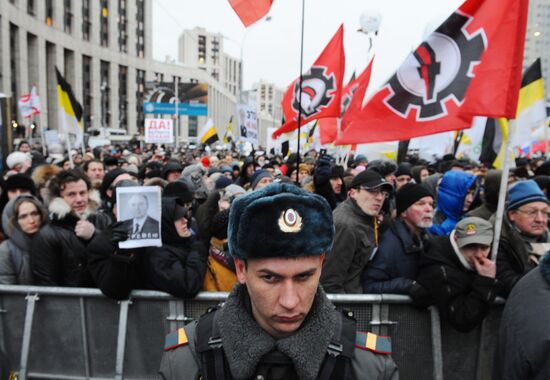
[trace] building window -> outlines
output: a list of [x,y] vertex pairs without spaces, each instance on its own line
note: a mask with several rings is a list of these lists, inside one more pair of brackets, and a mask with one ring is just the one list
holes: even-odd
[[108,47],[109,43],[109,17],[108,0],[101,0],[100,11],[100,43],[102,47]]
[[205,64],[206,62],[206,36],[202,35],[198,35],[198,60],[199,64]]
[[219,64],[219,50],[220,52],[219,45],[219,39],[216,37],[215,36],[212,40],[212,48],[211,50],[212,54],[211,59],[212,57],[212,63],[215,65]]
[[[17,58],[19,50],[18,36],[19,32],[19,28],[13,24],[9,23],[9,47],[11,54],[9,54],[10,59],[11,79],[11,90],[13,99],[18,99],[19,96],[18,85],[19,72],[18,67],[18,60]],[[12,118],[17,120],[18,112],[18,102],[13,100],[12,105]]]
[[85,41],[89,41],[90,39],[91,28],[90,7],[90,0],[82,0],[82,37]]
[[72,20],[73,16],[72,9],[72,1],[70,0],[64,0],[64,30],[65,32],[70,34],[72,30]]
[[27,13],[32,16],[35,16],[35,5],[34,0],[27,0]]
[[109,74],[110,66],[109,62],[104,61],[100,61],[100,65],[101,103],[101,107],[102,113],[101,117],[102,121],[102,126],[106,127],[110,125],[110,88]]
[[127,54],[127,11],[126,0],[118,0],[118,31],[119,35],[118,40],[119,51]]
[[92,126],[91,110],[92,108],[92,90],[91,86],[93,78],[92,77],[92,57],[84,55],[82,57],[82,75],[83,81],[82,85],[83,91],[83,120],[85,131]]
[[144,118],[145,120],[143,109],[144,102],[145,84],[145,71],[137,69],[136,72],[136,111],[137,115],[136,120],[139,132],[143,134],[144,132]]
[[145,56],[145,4],[144,0],[136,0],[137,11],[136,16],[137,27],[136,28],[136,53],[137,57],[144,58]]
[[120,65],[118,78],[119,82],[119,90],[118,94],[119,104],[119,113],[118,128],[127,129],[128,125],[128,108],[127,85],[128,70],[127,66]]
[[45,21],[48,26],[52,26],[53,24],[53,17],[54,13],[53,4],[53,0],[46,0],[45,5],[46,8]]
[[197,116],[189,116],[188,119],[188,131],[189,137],[197,137],[198,133],[198,120]]

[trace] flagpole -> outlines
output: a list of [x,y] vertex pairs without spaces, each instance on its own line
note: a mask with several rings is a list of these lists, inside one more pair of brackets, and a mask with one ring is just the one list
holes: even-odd
[[175,75],[175,95],[176,99],[175,104],[175,116],[174,125],[175,145],[175,153],[179,153],[179,77]]
[[541,124],[543,124],[544,132],[544,144],[545,148],[544,152],[545,156],[545,160],[548,159],[549,148],[548,145],[548,130],[549,126],[548,126],[546,121],[545,121]]
[[299,185],[299,176],[300,154],[300,138],[301,128],[302,106],[302,87],[303,77],[302,73],[303,69],[303,59],[304,37],[304,31],[305,9],[305,0],[302,0],[302,8],[301,31],[301,36],[300,59],[300,66],[299,89],[299,96],[298,125],[297,132],[298,130],[297,143],[297,167],[296,169],[298,173],[296,177],[296,184]]
[[498,202],[496,213],[496,219],[494,227],[494,234],[491,258],[494,262],[497,257],[500,238],[504,214],[504,209],[507,191],[508,180],[510,168],[511,147],[512,138],[515,133],[517,123],[515,119],[510,119],[508,133],[505,143],[505,147],[503,160],[502,175],[500,183],[500,186]]

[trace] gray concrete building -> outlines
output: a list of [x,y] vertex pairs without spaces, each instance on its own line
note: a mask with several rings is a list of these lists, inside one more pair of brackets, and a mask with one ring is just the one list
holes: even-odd
[[181,116],[179,121],[181,141],[194,140],[197,128],[209,118],[213,119],[221,135],[225,130],[230,116],[235,114],[235,90],[199,68],[155,61],[152,57],[152,12],[153,0],[3,0],[0,10],[0,91],[13,98],[12,118],[24,123],[16,107],[17,100],[21,95],[29,93],[32,85],[36,85],[40,98],[42,111],[36,121],[45,128],[57,129],[57,82],[55,72],[56,66],[71,85],[84,110],[83,124],[85,129],[105,127],[124,129],[129,137],[142,131],[144,120],[143,107],[145,84],[149,81],[173,81],[207,83],[209,87],[208,100],[208,116],[193,117]]
[[240,60],[234,58],[224,52],[224,36],[220,33],[212,33],[201,27],[196,27],[193,29],[183,31],[178,40],[178,61],[187,66],[197,68],[206,72],[222,85],[233,95],[238,95],[241,88],[241,65]]
[[530,0],[529,4],[528,21],[525,44],[523,67],[525,71],[537,58],[541,58],[542,70],[543,77],[545,81],[545,87],[546,103],[550,104],[550,23],[550,0]]

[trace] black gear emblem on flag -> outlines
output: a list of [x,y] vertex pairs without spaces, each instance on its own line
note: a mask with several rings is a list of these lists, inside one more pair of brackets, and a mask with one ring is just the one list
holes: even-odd
[[292,107],[298,114],[300,107],[302,108],[302,113],[305,117],[309,117],[321,111],[321,108],[328,106],[335,96],[329,93],[336,88],[334,74],[327,76],[325,67],[313,66],[310,71],[302,76],[302,102],[299,101],[300,95],[300,84],[297,80],[294,87],[294,94]]
[[478,64],[486,46],[483,28],[472,34],[468,34],[463,27],[474,18],[463,14],[454,13],[424,42],[411,54],[407,57],[406,61],[387,83],[391,93],[384,101],[391,110],[405,118],[413,107],[417,109],[417,120],[422,121],[434,120],[447,115],[445,103],[451,100],[458,104],[462,104],[467,89],[473,76],[472,71],[475,65]]

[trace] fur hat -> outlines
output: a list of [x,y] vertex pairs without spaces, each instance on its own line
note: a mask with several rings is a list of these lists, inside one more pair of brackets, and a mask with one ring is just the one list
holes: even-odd
[[276,183],[237,198],[233,202],[230,211],[228,232],[229,240],[229,249],[232,256],[241,259],[254,259],[284,257],[294,257],[310,255],[318,255],[330,252],[333,243],[334,231],[332,212],[328,202],[321,196],[309,193],[293,185]]
[[9,154],[6,159],[6,163],[9,169],[13,169],[14,167],[18,165],[23,164],[28,161],[29,163],[32,159],[29,154],[22,152],[17,151]]

